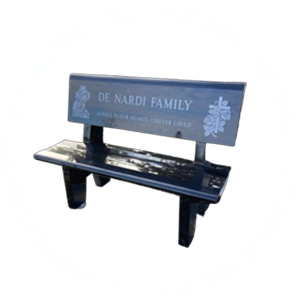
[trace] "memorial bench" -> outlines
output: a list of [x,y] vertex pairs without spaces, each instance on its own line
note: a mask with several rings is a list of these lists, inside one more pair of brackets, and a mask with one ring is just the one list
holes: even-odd
[[[122,180],[175,194],[180,197],[179,214],[179,244],[186,247],[190,245],[194,236],[197,213],[203,217],[209,205],[217,203],[221,197],[228,179],[230,167],[213,164],[205,160],[205,149],[206,143],[234,146],[236,138],[246,83],[209,82],[108,76],[70,74],[68,121],[84,124],[83,143],[65,140],[34,155],[35,159],[62,166],[69,208],[84,208],[86,201],[86,178],[92,173],[97,186],[101,187],[108,183],[111,178]],[[195,161],[123,147],[105,144],[103,140],[103,127],[120,129],[196,141]]]

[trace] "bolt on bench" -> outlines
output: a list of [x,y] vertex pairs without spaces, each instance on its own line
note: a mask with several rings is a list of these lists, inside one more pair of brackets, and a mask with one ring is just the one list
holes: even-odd
[[[97,186],[102,187],[109,182],[111,178],[122,180],[175,194],[180,197],[179,216],[179,244],[188,248],[193,240],[197,214],[204,216],[209,205],[217,203],[221,197],[228,179],[230,167],[213,164],[205,160],[205,149],[206,143],[234,146],[236,138],[246,83],[209,82],[109,76],[70,74],[68,121],[84,124],[83,143],[65,140],[34,155],[35,159],[62,166],[69,207],[74,209],[84,207],[86,202],[86,178],[92,173]],[[196,148],[194,161],[103,143],[103,127],[120,129],[196,141]]]

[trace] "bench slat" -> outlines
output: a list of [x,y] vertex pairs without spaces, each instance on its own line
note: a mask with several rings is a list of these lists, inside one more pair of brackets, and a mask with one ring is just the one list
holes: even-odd
[[56,145],[41,151],[35,154],[36,159],[72,168],[84,170],[92,173],[123,180],[182,195],[201,198],[214,203],[219,201],[224,189],[230,171],[230,167],[215,165],[207,162],[203,166],[192,161],[149,152],[122,147],[109,145],[87,144],[65,140]]
[[70,74],[68,121],[103,127],[107,127],[145,133],[185,139],[205,143],[221,144],[231,146],[235,145],[241,110],[246,84],[230,82],[211,82],[180,80],[156,79],[131,77]]

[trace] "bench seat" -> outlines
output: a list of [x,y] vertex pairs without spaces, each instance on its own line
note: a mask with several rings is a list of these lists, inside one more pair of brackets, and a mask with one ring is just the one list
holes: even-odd
[[201,199],[211,203],[216,203],[220,200],[228,178],[230,167],[213,164],[207,161],[203,164],[188,160],[139,150],[99,143],[88,144],[66,140],[65,140],[53,146],[39,152],[34,155],[35,159],[59,165],[67,168],[85,171],[91,174],[97,174],[107,178],[113,178],[126,181],[161,190],[182,196],[187,196]]

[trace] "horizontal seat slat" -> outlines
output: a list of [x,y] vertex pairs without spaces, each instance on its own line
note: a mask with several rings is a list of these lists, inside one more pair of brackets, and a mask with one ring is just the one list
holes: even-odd
[[203,165],[187,160],[149,152],[145,151],[104,144],[95,144],[91,145],[79,142],[65,140],[57,144],[35,154],[34,157],[39,160],[55,164],[87,171],[92,173],[127,181],[170,192],[175,194],[201,198],[213,203],[218,202],[222,194],[228,178],[230,167],[215,165],[207,162]]

